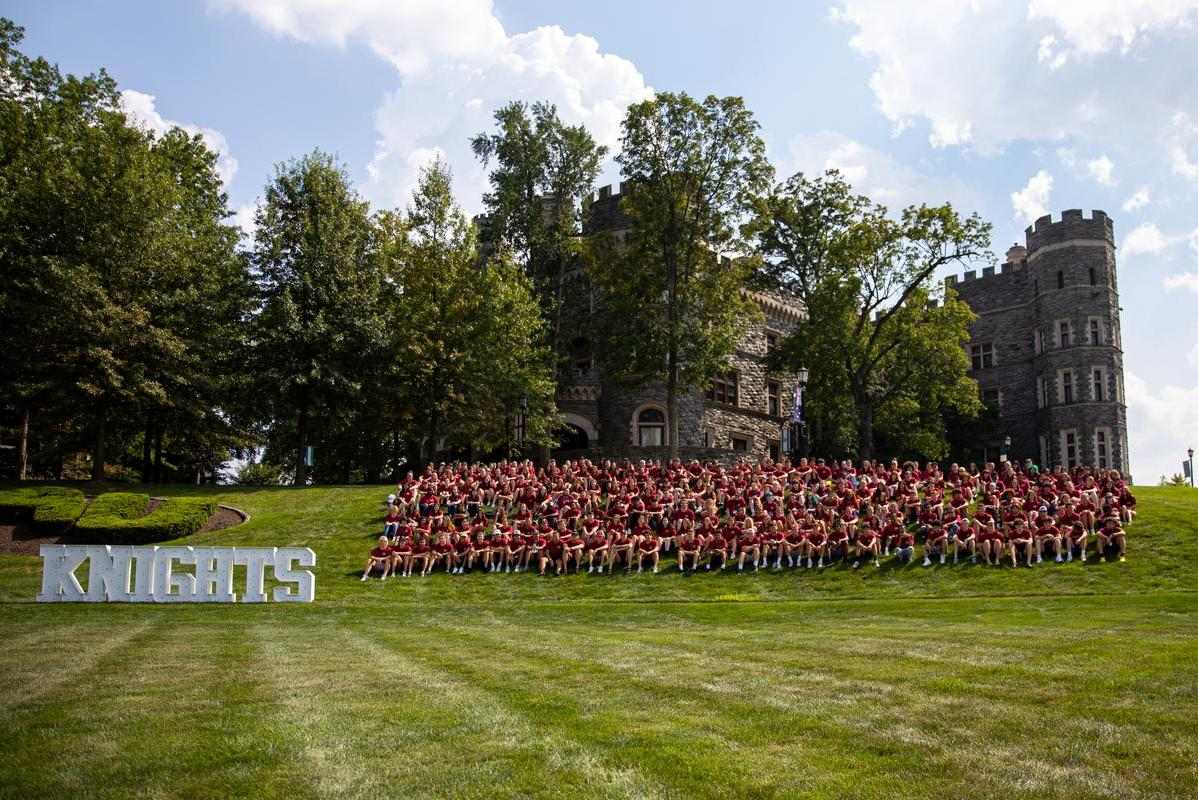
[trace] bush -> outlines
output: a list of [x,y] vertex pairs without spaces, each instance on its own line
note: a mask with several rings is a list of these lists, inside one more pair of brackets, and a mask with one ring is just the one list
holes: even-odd
[[284,482],[283,468],[278,465],[248,462],[241,467],[233,479],[235,484],[246,486],[278,486]]
[[81,529],[89,526],[92,520],[105,517],[115,517],[123,520],[134,519],[144,515],[149,501],[149,496],[145,494],[118,492],[109,492],[98,495],[88,507],[83,517],[78,524]]
[[30,521],[34,530],[45,535],[58,535],[70,530],[84,511],[85,501],[83,493],[77,489],[54,486],[32,486],[0,491],[0,518]]
[[[81,531],[86,531],[97,543],[116,544],[148,544],[190,535],[198,531],[215,511],[217,505],[212,501],[195,498],[176,498],[164,500],[151,512],[143,516],[124,518],[113,515],[104,515],[93,518],[90,511],[77,527]],[[101,495],[96,503],[108,495]]]

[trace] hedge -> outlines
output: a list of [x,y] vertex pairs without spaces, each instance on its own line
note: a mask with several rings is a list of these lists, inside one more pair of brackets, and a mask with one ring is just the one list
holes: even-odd
[[[215,511],[217,505],[212,501],[195,498],[175,498],[164,500],[149,514],[133,518],[123,518],[113,515],[93,516],[90,511],[80,522],[77,529],[95,543],[118,544],[147,544],[186,536],[197,532]],[[106,495],[101,495],[92,505],[99,503]],[[111,501],[115,505],[126,501]]]
[[0,518],[30,520],[35,531],[47,535],[58,535],[70,530],[84,511],[85,501],[83,493],[78,489],[55,486],[31,486],[0,491]]
[[99,495],[91,502],[78,526],[81,530],[93,527],[93,523],[109,518],[114,518],[125,520],[140,518],[145,514],[150,499],[147,494],[120,492],[107,492]]

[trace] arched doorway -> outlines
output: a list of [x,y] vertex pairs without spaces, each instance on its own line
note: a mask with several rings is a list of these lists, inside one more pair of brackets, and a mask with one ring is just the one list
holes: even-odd
[[565,423],[554,433],[558,441],[557,450],[580,450],[585,449],[589,446],[590,442],[587,432],[577,425],[570,423]]

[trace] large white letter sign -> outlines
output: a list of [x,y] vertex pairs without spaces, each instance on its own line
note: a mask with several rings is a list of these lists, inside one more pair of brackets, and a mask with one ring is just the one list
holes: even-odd
[[[316,566],[316,555],[310,548],[243,548],[221,547],[68,545],[42,545],[43,577],[38,602],[150,602],[169,603],[192,602],[237,602],[238,597],[234,590],[234,566],[245,566],[245,589],[242,602],[267,602],[266,569],[271,568],[275,584],[272,595],[275,602],[313,602],[315,594],[315,576],[312,571],[293,569],[294,564],[304,567]],[[86,591],[80,583],[75,570],[88,561],[88,585]],[[191,571],[183,565],[195,565]]]

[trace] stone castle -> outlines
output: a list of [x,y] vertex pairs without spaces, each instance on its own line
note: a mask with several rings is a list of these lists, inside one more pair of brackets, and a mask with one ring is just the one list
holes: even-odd
[[1118,292],[1113,223],[1104,212],[1096,210],[1087,219],[1080,210],[1066,210],[1056,223],[1047,215],[1026,229],[1026,245],[1011,246],[1001,267],[947,278],[946,282],[979,316],[972,326],[969,348],[972,374],[979,384],[983,401],[998,412],[1001,437],[1010,436],[1009,458],[1030,458],[1045,467],[1087,465],[1128,471],[1127,434]]
[[[763,313],[761,319],[747,327],[730,359],[729,371],[704,390],[681,392],[678,399],[680,456],[728,461],[740,457],[758,460],[766,456],[778,459],[790,450],[787,427],[796,388],[795,375],[768,372],[765,364],[767,353],[791,331],[802,316],[802,306],[796,301],[762,293],[751,294]],[[666,451],[666,394],[664,382],[629,388],[604,379],[583,326],[570,343],[572,375],[558,387],[557,406],[571,434],[562,444],[563,452],[588,448],[600,454],[636,458],[662,458]],[[583,207],[584,235],[608,231],[620,237],[632,227],[620,208],[621,193],[605,185]],[[568,318],[585,321],[595,301],[583,268],[571,272],[565,294]]]

